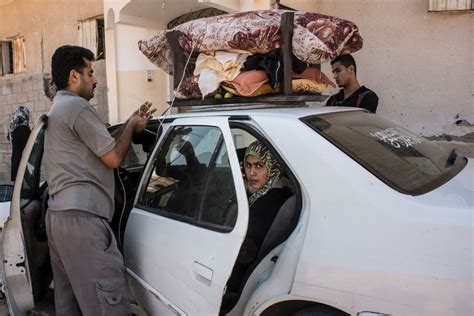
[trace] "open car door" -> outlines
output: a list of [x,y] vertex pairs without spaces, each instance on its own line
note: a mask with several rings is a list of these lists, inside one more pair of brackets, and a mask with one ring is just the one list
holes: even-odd
[[3,232],[3,273],[4,287],[11,316],[23,315],[30,311],[46,292],[53,276],[50,270],[48,247],[45,235],[38,223],[45,210],[46,191],[46,185],[41,183],[41,165],[44,143],[44,133],[47,123],[47,115],[42,115],[37,120],[23,152],[14,187],[9,217],[5,224]]
[[131,278],[135,295],[141,306],[151,315],[179,314],[184,315],[218,315],[228,279],[231,274],[248,226],[248,203],[238,159],[229,125],[229,116],[208,118],[201,117],[176,119],[153,153],[146,167],[135,205],[131,213],[125,230],[124,253],[126,269]]

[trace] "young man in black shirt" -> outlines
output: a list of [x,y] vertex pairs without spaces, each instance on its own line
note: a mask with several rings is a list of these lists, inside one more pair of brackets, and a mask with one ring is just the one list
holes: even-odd
[[354,58],[349,54],[347,55],[340,55],[331,61],[332,70],[334,78],[338,86],[342,88],[339,92],[328,99],[326,106],[338,106],[359,107],[364,108],[375,114],[378,104],[378,96],[371,90],[364,86],[360,86],[356,76],[357,74],[356,64]]

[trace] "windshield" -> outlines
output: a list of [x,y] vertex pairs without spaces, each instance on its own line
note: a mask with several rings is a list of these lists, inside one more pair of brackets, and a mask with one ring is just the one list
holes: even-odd
[[388,185],[400,192],[413,195],[418,195],[426,193],[438,187],[456,175],[466,165],[466,159],[460,158],[453,152],[448,152],[420,136],[414,134],[376,115],[360,111],[351,111],[305,117],[301,119],[306,124],[338,147],[356,161]]

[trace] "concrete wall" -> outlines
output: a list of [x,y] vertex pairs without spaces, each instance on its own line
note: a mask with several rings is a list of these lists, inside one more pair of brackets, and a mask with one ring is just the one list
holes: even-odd
[[106,49],[108,53],[107,65],[108,77],[110,83],[108,91],[109,107],[109,119],[111,123],[120,122],[126,120],[133,111],[141,104],[146,101],[152,102],[153,106],[157,108],[159,113],[165,111],[168,106],[166,102],[169,98],[169,79],[167,75],[151,63],[138,49],[138,41],[149,37],[156,33],[157,29],[152,29],[130,25],[120,20],[120,11],[127,1],[104,1],[104,9],[106,13]]
[[[389,1],[371,0],[341,0],[281,0],[281,4],[303,11],[311,11],[329,15],[333,15],[353,21],[359,26],[361,34],[364,39],[364,47],[354,55],[358,64],[358,73],[359,81],[374,90],[380,96],[379,114],[429,138],[441,141],[448,147],[457,147],[464,153],[474,157],[474,13],[428,13],[428,0],[393,0]],[[327,63],[322,69],[330,76],[330,67]]]
[[[0,77],[0,183],[7,183],[10,179],[10,161],[11,149],[6,137],[12,113],[20,105],[26,105],[31,111],[30,126],[40,114],[49,111],[51,103],[44,93],[44,77],[50,73],[50,65],[51,57],[57,47],[67,44],[78,45],[78,21],[104,14],[102,0],[16,0],[0,3],[0,41],[13,36],[24,36],[25,40],[26,62],[26,72]],[[91,102],[98,110],[103,119],[108,119],[107,94],[106,96],[107,87],[105,71],[105,60],[94,63],[95,74],[99,81],[96,91],[96,96]]]
[[[141,104],[146,101],[151,101],[161,114],[168,106],[166,102],[169,98],[168,94],[169,88],[169,80],[166,74],[151,63],[138,49],[138,41],[149,37],[156,33],[156,30],[149,30],[138,27],[118,23],[115,28],[116,36],[116,64],[118,107],[118,121],[124,121]],[[151,76],[151,81],[146,80]]]

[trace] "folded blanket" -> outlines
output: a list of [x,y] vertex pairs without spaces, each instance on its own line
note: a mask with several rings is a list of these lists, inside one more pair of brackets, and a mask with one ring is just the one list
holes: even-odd
[[216,51],[218,52],[200,53],[196,62],[196,66],[194,71],[194,75],[199,75],[198,84],[203,98],[217,89],[222,81],[228,80],[232,80],[239,74],[245,60],[249,53],[244,54],[222,51]]
[[[179,44],[185,52],[199,52],[244,50],[249,53],[267,54],[270,50],[280,47],[280,29],[281,17],[285,10],[268,10],[266,11],[254,11],[222,15],[190,21],[172,29],[180,32],[178,39]],[[330,60],[339,55],[355,52],[361,48],[363,42],[356,25],[352,22],[335,17],[309,12],[294,12],[294,32],[292,42],[293,53],[297,58],[306,63],[317,64]],[[147,40],[138,41],[139,48],[150,61],[169,74],[173,72],[170,50],[170,45],[165,34],[171,30],[163,30]]]

